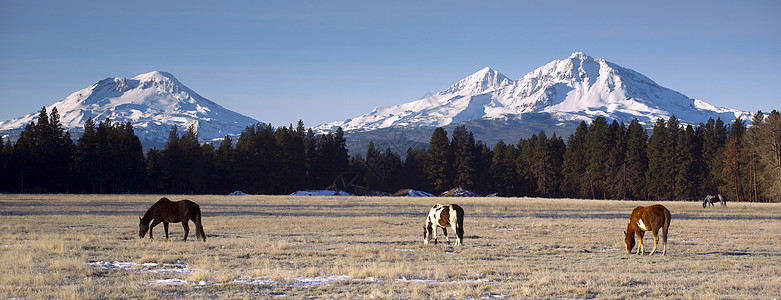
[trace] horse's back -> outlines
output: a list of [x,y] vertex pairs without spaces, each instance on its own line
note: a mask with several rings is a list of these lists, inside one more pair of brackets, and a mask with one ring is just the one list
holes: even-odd
[[194,219],[201,214],[200,208],[197,203],[189,200],[172,201],[164,197],[159,200],[149,209],[148,213],[152,212],[153,217],[162,219],[168,222],[175,223]]
[[642,225],[637,226],[645,231],[650,230],[646,225],[657,228],[669,225],[670,213],[666,207],[660,204],[655,204],[647,207],[639,206],[634,209],[630,217],[630,227],[634,224],[640,224],[642,221]]
[[200,215],[201,213],[200,208],[198,204],[192,201],[184,199],[175,203],[179,206],[178,210],[181,216],[187,219],[190,219]]

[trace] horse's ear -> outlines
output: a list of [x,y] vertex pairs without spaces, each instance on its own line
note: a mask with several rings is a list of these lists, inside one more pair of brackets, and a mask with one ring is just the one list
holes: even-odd
[[142,221],[143,218],[141,217],[139,217],[139,221]]
[[625,236],[627,233],[625,230],[624,232]]

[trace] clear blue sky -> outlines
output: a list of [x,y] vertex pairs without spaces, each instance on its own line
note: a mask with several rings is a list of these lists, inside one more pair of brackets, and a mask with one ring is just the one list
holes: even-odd
[[191,89],[227,108],[281,127],[303,118],[307,126],[354,117],[380,106],[389,106],[418,99],[427,93],[436,93],[487,65],[515,80],[549,61],[566,58],[576,50],[641,72],[661,85],[713,104],[749,111],[781,109],[781,1],[483,1],[436,1],[30,1],[0,0],[0,121],[36,111],[102,79],[115,76],[129,77],[155,70],[170,72]]

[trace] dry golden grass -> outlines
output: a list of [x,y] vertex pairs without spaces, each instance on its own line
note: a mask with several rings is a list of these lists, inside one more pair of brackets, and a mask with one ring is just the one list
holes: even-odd
[[[700,203],[664,202],[672,214],[667,256],[641,256],[625,254],[622,234],[632,208],[651,203],[639,202],[505,198],[396,198],[248,196],[166,196],[174,200],[188,198],[200,204],[208,243],[197,241],[192,230],[190,242],[181,242],[183,231],[180,224],[170,225],[171,240],[165,241],[162,226],[155,227],[156,240],[139,239],[137,220],[161,195],[0,195],[0,288],[0,298],[51,298],[74,299],[97,298],[264,298],[285,295],[291,298],[342,298],[347,299],[504,297],[509,298],[772,298],[781,297],[781,205],[730,203],[728,208],[702,208]],[[435,203],[459,203],[465,210],[465,246],[455,248],[445,244],[423,246],[421,225],[431,205]],[[112,269],[87,264],[100,261],[136,263],[132,267]],[[159,273],[185,264],[191,273]],[[185,284],[155,284],[162,279],[187,280]],[[644,242],[653,244],[650,232]],[[145,263],[159,263],[155,266],[141,266]],[[318,285],[305,280],[320,280]]]

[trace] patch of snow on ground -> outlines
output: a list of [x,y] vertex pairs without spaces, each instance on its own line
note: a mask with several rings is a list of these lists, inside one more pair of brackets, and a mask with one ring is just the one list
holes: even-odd
[[[347,275],[333,275],[323,277],[319,276],[315,277],[295,276],[286,281],[273,280],[266,277],[251,278],[243,276],[232,281],[232,283],[239,284],[245,284],[257,286],[278,285],[293,285],[307,288],[322,285],[329,285],[335,282],[358,282],[381,283],[387,282],[386,279],[370,277],[368,278],[352,278]],[[93,267],[114,270],[135,270],[139,272],[161,274],[189,274],[196,271],[186,267],[186,264],[179,262],[172,264],[162,264],[151,262],[139,264],[131,262],[125,262],[115,261],[111,262],[103,261],[89,262],[87,264]],[[486,274],[477,274],[478,279],[471,279],[446,281],[417,278],[409,278],[403,277],[394,281],[396,282],[436,284],[471,283],[491,283],[492,281],[485,278]],[[178,278],[168,278],[149,281],[151,284],[160,285],[191,285],[197,287],[201,287],[209,285],[221,285],[221,283],[210,282],[202,280],[197,282]],[[399,251],[415,251],[412,249],[396,249]],[[205,272],[216,272],[213,270],[205,270]],[[161,266],[169,268],[156,268]]]
[[297,191],[289,195],[296,196],[355,196],[351,194],[343,191],[337,192],[330,190],[303,190],[301,191]]
[[[160,264],[155,262],[151,262],[139,264],[131,262],[123,262],[115,261],[111,262],[103,261],[99,261],[95,262],[87,262],[88,265],[99,268],[115,270],[123,269],[124,270],[135,269],[139,272],[165,274],[189,274],[194,272],[195,270],[186,267],[186,265],[180,261],[170,264]],[[205,272],[213,272],[212,270],[208,270]],[[164,268],[157,268],[162,267]]]
[[400,190],[393,194],[393,196],[402,197],[436,197],[433,194],[423,191],[411,189],[400,189]]

